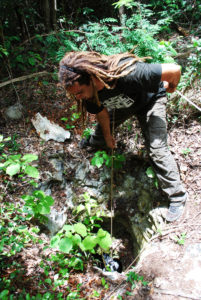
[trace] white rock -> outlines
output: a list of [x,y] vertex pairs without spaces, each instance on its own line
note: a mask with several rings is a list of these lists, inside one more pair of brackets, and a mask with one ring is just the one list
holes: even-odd
[[17,103],[7,108],[7,110],[5,112],[6,116],[11,119],[13,120],[17,120],[21,119],[23,114],[22,112],[23,108],[21,104],[17,102]]
[[65,130],[60,126],[56,124],[49,121],[46,117],[42,117],[39,112],[34,116],[36,117],[31,119],[32,123],[40,137],[46,141],[50,140],[51,139],[60,142],[64,142],[65,140],[70,138],[70,132]]
[[67,217],[66,210],[64,209],[65,210],[58,212],[56,209],[52,208],[50,214],[45,216],[49,217],[48,218],[48,221],[46,225],[50,232],[51,237],[52,236],[58,232],[64,225],[66,223]]

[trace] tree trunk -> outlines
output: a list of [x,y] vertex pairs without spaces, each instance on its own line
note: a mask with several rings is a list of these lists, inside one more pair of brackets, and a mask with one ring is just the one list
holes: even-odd
[[51,3],[50,9],[51,25],[52,29],[55,30],[56,30],[57,24],[57,19],[56,15],[57,9],[57,0],[50,0],[50,5]]
[[125,11],[125,7],[123,4],[119,9],[119,15],[120,23],[123,27],[125,25],[124,18]]
[[23,40],[27,39],[26,38],[26,30],[25,26],[24,17],[21,12],[20,7],[16,5],[15,7],[15,11],[17,18],[21,33]]
[[46,32],[49,32],[51,30],[50,19],[50,9],[49,0],[43,0],[43,4],[42,2],[43,8],[43,12],[46,29]]

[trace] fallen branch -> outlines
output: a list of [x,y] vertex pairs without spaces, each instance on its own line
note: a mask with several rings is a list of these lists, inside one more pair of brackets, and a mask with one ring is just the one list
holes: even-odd
[[[158,233],[154,235],[150,238],[148,242],[152,242],[154,240],[158,238],[162,238],[170,233],[174,233],[172,232],[176,233],[176,231],[181,229],[183,227],[192,227],[190,226],[194,227],[198,226],[199,228],[201,225],[201,224],[194,224],[190,223],[192,224],[182,224],[172,227],[168,230],[164,232],[160,233]],[[200,214],[200,212],[197,216],[196,214],[196,217]],[[194,216],[193,220],[195,218]]]
[[42,72],[35,73],[28,75],[23,76],[9,80],[5,82],[1,83],[0,84],[0,88],[15,82],[17,82],[32,78],[32,77],[39,76],[49,75],[53,74],[46,71],[42,71]]
[[196,298],[193,296],[179,292],[177,293],[171,291],[160,289],[154,288],[154,292],[161,294],[167,295],[171,295],[177,297],[181,297],[185,299],[200,300],[201,300],[201,297],[196,297]]
[[177,94],[183,98],[189,103],[201,112],[201,108],[199,107],[195,104],[193,102],[180,92],[178,91],[176,91]]

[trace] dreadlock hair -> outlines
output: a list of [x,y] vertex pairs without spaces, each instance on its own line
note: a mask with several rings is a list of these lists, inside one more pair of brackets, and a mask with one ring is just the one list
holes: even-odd
[[[99,100],[97,91],[93,83],[93,79],[96,78],[102,82],[107,89],[113,89],[116,84],[116,80],[127,75],[135,69],[135,63],[140,61],[144,61],[149,57],[140,58],[130,53],[124,53],[107,56],[96,52],[83,51],[79,52],[71,52],[67,53],[60,62],[59,67],[59,72],[58,74],[60,83],[66,88],[71,87],[77,81],[80,85],[84,84],[89,85],[91,81],[94,89],[94,98],[89,100],[100,106],[100,102]],[[77,101],[78,105],[78,109],[82,111],[83,120],[85,119],[86,111],[84,101],[81,103]],[[68,95],[74,100],[76,100],[73,95]]]

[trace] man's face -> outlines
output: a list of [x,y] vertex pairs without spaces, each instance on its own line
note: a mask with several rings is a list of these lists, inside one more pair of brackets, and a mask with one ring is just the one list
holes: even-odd
[[67,92],[74,95],[78,100],[81,99],[91,99],[94,95],[94,91],[91,80],[89,85],[82,84],[81,86],[77,81],[76,81],[73,86],[67,88]]

